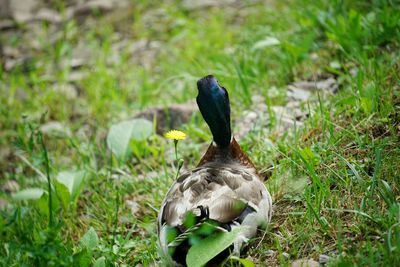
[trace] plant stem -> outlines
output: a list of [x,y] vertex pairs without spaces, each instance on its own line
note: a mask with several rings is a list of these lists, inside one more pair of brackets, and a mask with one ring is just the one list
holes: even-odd
[[174,140],[175,153],[175,157],[176,161],[178,161],[178,157],[177,148],[178,140]]
[[113,233],[113,244],[116,244],[116,237],[118,233],[118,218],[119,214],[120,198],[118,185],[116,185],[116,191],[115,208],[115,213],[113,225],[114,226]]
[[176,179],[178,178],[180,170],[181,169],[183,165],[183,161],[182,159],[178,159],[178,153],[177,148],[178,140],[174,140],[175,152],[175,157],[177,165],[177,172],[175,178]]
[[46,176],[48,185],[48,189],[49,197],[48,201],[49,217],[49,227],[52,226],[53,222],[52,205],[52,190],[51,186],[50,169],[49,159],[48,156],[47,149],[44,142],[42,133],[39,130],[38,134],[38,138],[42,148],[42,151],[45,163],[44,161],[44,163],[46,172]]

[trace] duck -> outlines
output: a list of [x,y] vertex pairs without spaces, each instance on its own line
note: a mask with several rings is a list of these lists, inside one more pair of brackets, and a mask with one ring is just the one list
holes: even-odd
[[[193,226],[197,228],[206,223],[215,226],[216,231],[202,231],[200,239],[216,233],[218,231],[230,231],[239,226],[244,230],[237,235],[231,247],[215,257],[217,262],[233,253],[238,256],[246,243],[257,234],[257,229],[264,227],[271,221],[272,211],[272,202],[271,195],[262,181],[254,165],[247,154],[243,151],[233,135],[231,127],[230,104],[228,91],[220,85],[214,76],[209,75],[197,81],[198,94],[196,100],[198,107],[203,118],[208,125],[212,135],[213,139],[205,153],[196,167],[180,176],[174,181],[161,205],[158,216],[158,241],[162,257],[169,259],[174,266],[186,266],[185,258],[191,246],[188,236],[189,228],[193,230]],[[192,224],[188,226],[188,218],[190,216]]]

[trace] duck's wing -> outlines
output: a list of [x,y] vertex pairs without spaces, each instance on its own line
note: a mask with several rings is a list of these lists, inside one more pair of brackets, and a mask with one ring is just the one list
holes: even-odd
[[[215,166],[211,165],[198,168],[179,177],[173,185],[167,195],[161,208],[159,219],[159,227],[165,224],[173,227],[182,225],[189,211],[197,215],[203,210],[207,210],[207,217],[218,222],[225,223],[238,219],[250,210],[260,214],[260,220],[269,221],[271,210],[271,202],[269,194],[264,185],[255,174],[245,170],[235,168]],[[266,203],[268,207],[264,207]]]

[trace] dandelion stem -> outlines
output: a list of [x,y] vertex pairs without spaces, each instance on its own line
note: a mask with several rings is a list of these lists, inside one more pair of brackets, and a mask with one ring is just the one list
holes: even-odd
[[178,155],[177,148],[178,140],[174,140],[175,154],[175,158],[177,162],[178,160]]

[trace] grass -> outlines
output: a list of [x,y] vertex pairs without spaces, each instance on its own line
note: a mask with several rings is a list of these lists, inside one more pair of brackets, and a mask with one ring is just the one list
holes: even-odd
[[[288,265],[296,259],[318,259],[321,254],[330,256],[328,266],[398,266],[400,262],[400,168],[398,162],[400,155],[400,83],[400,7],[392,1],[289,1],[254,2],[225,7],[213,7],[202,10],[187,10],[177,2],[165,3],[142,2],[133,4],[130,9],[92,16],[96,19],[66,21],[56,32],[49,24],[41,23],[35,33],[38,44],[33,48],[32,39],[20,32],[29,31],[29,25],[19,27],[13,38],[0,37],[3,45],[24,48],[31,55],[11,70],[0,69],[1,113],[0,123],[1,179],[3,188],[0,197],[5,205],[1,210],[0,223],[1,232],[0,263],[4,266],[89,266],[151,264],[158,261],[155,223],[159,206],[175,176],[173,144],[153,133],[146,142],[135,145],[137,153],[126,161],[115,159],[107,148],[105,137],[111,125],[130,118],[138,112],[151,106],[185,102],[197,96],[195,85],[197,78],[213,73],[230,92],[234,126],[246,109],[252,109],[252,95],[263,95],[268,105],[286,104],[285,92],[287,84],[297,80],[314,79],[325,73],[334,74],[339,84],[338,94],[328,97],[322,94],[302,106],[303,110],[311,112],[304,126],[284,133],[277,133],[274,123],[268,128],[256,127],[240,141],[259,169],[268,170],[267,186],[272,193],[275,205],[272,222],[267,231],[253,241],[249,254],[255,264]],[[184,168],[194,167],[210,140],[208,129],[197,112],[187,125],[181,126],[189,138],[179,143],[179,155],[186,160]],[[16,181],[21,189],[38,188],[45,192],[37,198],[25,195],[18,202],[4,185],[10,181]],[[73,191],[57,182],[61,172],[68,173],[76,183]],[[53,121],[61,122],[61,132],[43,132],[41,126]],[[72,97],[57,88],[70,82],[77,88],[77,97]],[[76,55],[86,57],[84,66],[77,69],[69,64]],[[261,43],[268,38],[279,39],[279,44],[268,46]],[[84,174],[82,185],[77,174]]]

